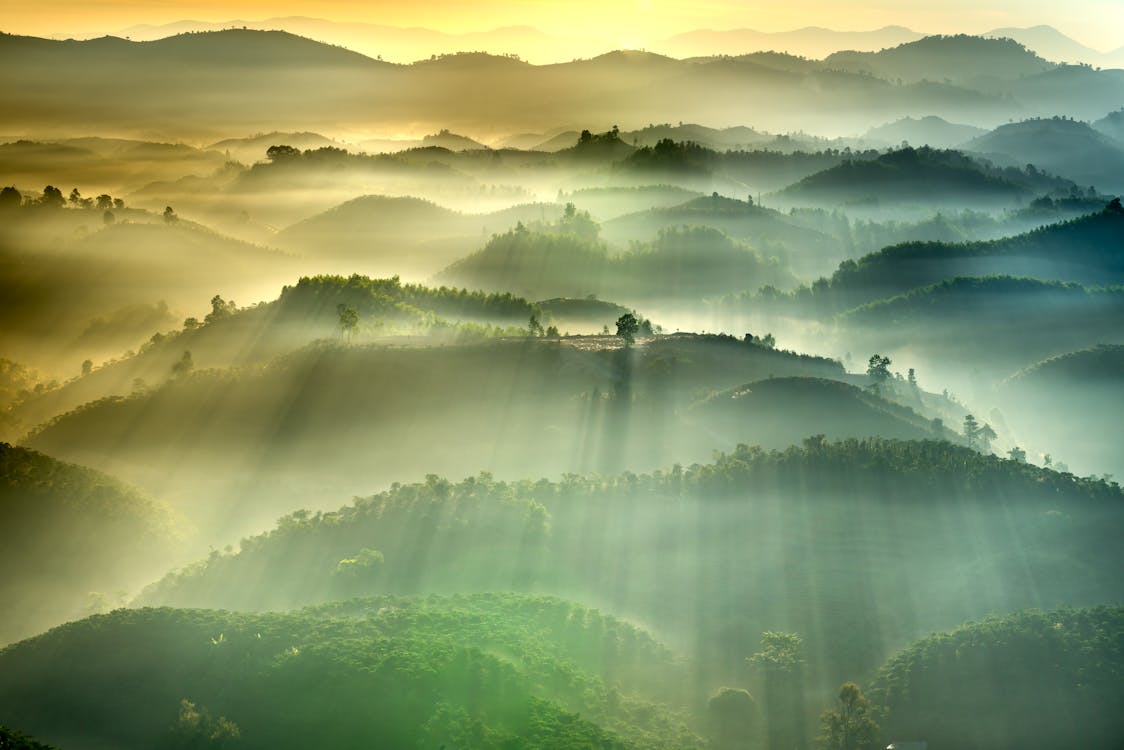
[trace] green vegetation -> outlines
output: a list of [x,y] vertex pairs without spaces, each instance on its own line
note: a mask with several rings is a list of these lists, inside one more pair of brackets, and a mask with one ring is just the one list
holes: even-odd
[[121,598],[120,589],[134,589],[145,577],[137,575],[138,567],[169,564],[173,558],[175,536],[170,513],[136,490],[95,470],[61,462],[31,450],[0,443],[0,523],[4,540],[0,548],[0,565],[6,573],[0,581],[0,595],[7,604],[0,616],[0,643],[11,642],[72,618],[92,608],[96,610]]
[[199,734],[210,735],[212,748],[226,738],[245,748],[297,748],[323,746],[598,748],[704,748],[704,744],[665,702],[674,695],[682,670],[666,649],[634,626],[558,599],[504,595],[414,599],[389,597],[354,600],[291,614],[252,615],[198,610],[124,610],[79,621],[0,652],[0,717],[19,717],[25,726],[60,743],[136,748],[200,746]]
[[1053,748],[1068,744],[1078,734],[1084,747],[1105,748],[1115,747],[1124,733],[1124,697],[1121,678],[1124,667],[1124,609],[1117,606],[1081,610],[1031,611],[976,622],[919,641],[886,662],[869,691],[874,702],[884,712],[882,735],[892,739],[924,739],[932,746],[969,748],[1000,747]]

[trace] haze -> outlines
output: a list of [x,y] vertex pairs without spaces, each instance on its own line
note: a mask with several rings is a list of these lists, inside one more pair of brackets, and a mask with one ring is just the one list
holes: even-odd
[[0,748],[19,750],[269,749],[942,750],[1118,750],[1124,735],[1124,205],[1124,19],[1115,4],[674,4],[640,4],[79,3],[6,9],[0,59],[0,536]]

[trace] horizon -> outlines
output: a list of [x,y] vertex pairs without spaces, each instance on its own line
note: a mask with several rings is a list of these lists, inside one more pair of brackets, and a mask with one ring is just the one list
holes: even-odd
[[[5,33],[59,39],[122,35],[143,29],[154,31],[175,25],[232,26],[273,22],[321,22],[365,25],[367,29],[350,28],[355,35],[373,31],[430,32],[450,36],[481,35],[528,29],[584,53],[594,46],[604,49],[648,49],[686,33],[750,31],[771,36],[821,30],[844,34],[866,34],[895,29],[926,36],[941,34],[985,35],[1004,28],[1031,31],[1044,26],[1103,56],[1124,51],[1124,5],[1099,1],[1082,3],[1082,10],[1075,13],[1071,3],[1062,13],[1043,2],[1034,2],[1032,10],[1013,2],[992,3],[982,9],[960,0],[937,12],[897,5],[888,13],[876,3],[843,7],[820,0],[801,0],[782,11],[718,1],[699,9],[686,4],[642,1],[610,13],[590,3],[576,10],[573,3],[540,2],[535,9],[509,7],[511,3],[494,2],[469,15],[433,2],[398,8],[384,2],[375,9],[337,1],[317,8],[314,15],[300,12],[300,6],[266,5],[252,0],[221,4],[207,0],[161,4],[113,0],[81,3],[67,0],[50,8],[28,7],[8,9]],[[586,22],[589,12],[598,14],[598,32],[591,32]],[[534,56],[534,50],[506,50],[526,56]]]

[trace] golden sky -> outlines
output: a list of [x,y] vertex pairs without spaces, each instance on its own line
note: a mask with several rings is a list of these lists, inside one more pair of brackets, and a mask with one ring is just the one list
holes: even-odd
[[160,24],[187,19],[203,21],[255,20],[290,15],[400,26],[421,26],[448,32],[484,30],[507,25],[528,25],[560,35],[593,33],[608,38],[633,39],[639,46],[685,30],[697,28],[752,28],[763,31],[782,31],[811,25],[844,30],[864,30],[894,24],[929,33],[981,33],[996,27],[1050,24],[1078,41],[1104,51],[1124,46],[1124,0],[935,0],[864,0],[852,3],[832,0],[696,0],[620,0],[613,2],[590,0],[315,0],[161,0],[0,0],[0,31],[40,35],[108,33],[137,24]]

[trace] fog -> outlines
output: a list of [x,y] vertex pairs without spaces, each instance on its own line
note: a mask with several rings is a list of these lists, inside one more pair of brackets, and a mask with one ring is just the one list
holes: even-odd
[[[1010,40],[932,36],[870,53],[831,49],[814,59],[764,52],[679,59],[634,50],[546,64],[474,52],[394,64],[290,34],[242,29],[135,42],[113,38],[64,42],[0,35],[7,74],[0,88],[0,316],[0,518],[7,535],[0,657],[0,743],[33,737],[60,748],[290,746],[869,748],[907,740],[943,747],[1119,746],[1121,571],[1124,305],[1124,143],[1111,102],[1124,101],[1124,71],[1057,64]],[[1020,707],[1051,698],[1058,720],[1027,723]],[[1015,701],[1001,687],[1013,681],[1038,687]]]

